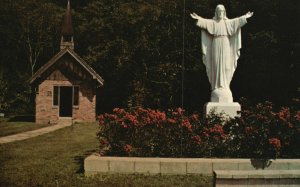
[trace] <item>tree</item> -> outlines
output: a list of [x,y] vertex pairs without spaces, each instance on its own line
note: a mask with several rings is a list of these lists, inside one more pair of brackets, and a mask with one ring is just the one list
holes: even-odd
[[[232,18],[243,14],[250,10],[254,12],[254,16],[242,30],[242,37],[243,45],[237,68],[231,84],[231,89],[236,102],[241,97],[246,97],[254,101],[270,100],[281,104],[300,93],[296,91],[300,85],[299,60],[299,30],[295,29],[294,20],[299,17],[299,2],[295,0],[287,0],[283,2],[276,0],[252,0],[248,1],[234,0],[195,0],[185,1],[185,13],[183,1],[163,1],[151,0],[147,1],[111,0],[91,0],[87,1],[71,0],[74,29],[75,51],[87,61],[105,80],[105,86],[98,94],[97,103],[101,112],[108,111],[115,107],[140,106],[165,109],[182,105],[182,98],[185,110],[201,110],[204,103],[209,101],[210,87],[202,61],[200,29],[195,26],[195,22],[188,16],[192,12],[196,12],[207,18],[212,18],[217,4],[221,3],[225,5],[228,17]],[[0,4],[0,29],[1,61],[0,78],[7,96],[12,99],[4,100],[9,103],[8,108],[23,100],[27,102],[27,79],[59,50],[60,33],[63,14],[67,1],[51,0],[2,0]],[[16,97],[23,98],[15,101]],[[19,91],[13,88],[20,87]]]
[[15,2],[14,5],[18,18],[20,26],[21,34],[21,40],[24,47],[26,51],[27,60],[29,64],[30,68],[31,75],[33,75],[38,65],[43,64],[39,60],[42,55],[46,54],[47,56],[55,51],[56,52],[58,48],[57,42],[60,35],[61,23],[63,13],[63,9],[60,8],[51,3],[34,0],[24,1],[20,0]]

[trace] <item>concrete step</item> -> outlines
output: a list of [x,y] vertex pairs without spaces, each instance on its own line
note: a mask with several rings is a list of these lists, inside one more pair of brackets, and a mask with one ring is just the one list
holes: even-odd
[[214,170],[214,181],[215,187],[226,187],[231,186],[246,187],[250,186],[273,187],[293,187],[300,186],[300,170]]
[[60,117],[58,121],[58,124],[61,125],[68,125],[73,123],[73,121],[72,117]]

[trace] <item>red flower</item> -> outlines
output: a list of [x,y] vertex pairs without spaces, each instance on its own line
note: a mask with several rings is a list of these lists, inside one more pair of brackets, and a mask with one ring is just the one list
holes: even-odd
[[99,125],[104,125],[104,115],[101,115],[98,117],[99,121]]
[[199,135],[196,135],[191,138],[195,141],[196,144],[200,144],[201,143],[201,139]]
[[203,132],[203,136],[208,137],[209,137],[209,134],[207,132]]
[[219,124],[215,125],[214,127],[207,129],[208,128],[204,128],[205,133],[203,134],[208,137],[209,135],[215,139],[215,140],[224,139],[226,138],[226,136],[223,129],[223,126]]
[[123,109],[119,108],[114,108],[113,111],[115,114],[122,115],[126,113],[127,112]]
[[205,127],[204,126],[202,136],[208,138],[209,136],[209,129]]
[[151,124],[151,120],[147,115],[146,117],[142,117],[141,120],[141,124],[146,125]]
[[176,120],[169,118],[168,117],[167,121],[172,124],[175,124],[176,122]]
[[144,119],[146,120],[146,124],[152,124],[159,125],[165,122],[166,120],[166,114],[163,112],[161,112],[157,110],[148,110],[146,114],[145,115]]
[[246,127],[245,129],[245,133],[246,135],[250,135],[253,131],[253,128],[251,127]]
[[181,108],[177,108],[176,110],[171,110],[172,112],[172,116],[175,117],[179,118],[182,117],[182,116],[184,112],[185,111]]
[[185,110],[183,110],[183,109],[179,107],[178,109],[177,107],[177,111],[179,115],[183,115],[183,114]]
[[128,128],[129,127],[126,123],[122,121],[121,124],[122,127],[124,128]]
[[194,114],[190,116],[190,119],[193,121],[199,121],[199,115],[198,114]]
[[166,114],[164,112],[156,111],[156,115],[158,120],[161,122],[167,121],[166,120]]
[[270,138],[269,140],[269,144],[273,146],[276,150],[277,151],[279,151],[281,147],[281,141],[277,138]]
[[278,114],[279,118],[284,121],[286,122],[286,121],[290,119],[290,112],[289,108],[285,107],[284,106]]
[[101,145],[106,145],[108,142],[106,140],[102,139],[99,140],[99,141]]
[[142,108],[143,107],[138,107],[136,111],[138,114],[144,114],[148,112],[147,110]]
[[182,122],[182,126],[186,127],[189,131],[192,131],[192,126],[188,119],[184,119]]
[[220,137],[215,135],[213,138],[215,141],[219,141]]
[[130,153],[131,152],[133,148],[132,145],[128,144],[126,144],[123,148],[125,152]]
[[117,115],[113,114],[109,114],[105,113],[104,115],[104,119],[105,118],[109,120],[113,121],[118,119]]
[[300,121],[300,111],[297,111],[296,115],[295,116],[296,119],[299,123]]
[[134,125],[138,125],[138,121],[136,116],[130,114],[126,114],[125,116],[125,120],[131,124]]
[[223,128],[222,125],[216,125],[208,130],[210,131],[208,132],[213,133],[224,134]]
[[260,114],[257,115],[258,120],[262,120],[263,121],[267,120],[267,117],[264,116]]

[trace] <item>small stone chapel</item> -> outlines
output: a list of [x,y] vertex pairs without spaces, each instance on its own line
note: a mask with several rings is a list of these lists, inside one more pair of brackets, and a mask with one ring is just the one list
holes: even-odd
[[79,55],[74,52],[73,28],[72,23],[70,6],[70,2],[68,1],[67,9],[63,20],[61,41],[60,46],[60,51],[54,56],[33,75],[30,80],[30,84],[35,88],[36,92],[36,116],[35,114],[36,123],[57,123],[68,120],[77,121],[91,122],[96,120],[96,88],[102,86],[104,81]]

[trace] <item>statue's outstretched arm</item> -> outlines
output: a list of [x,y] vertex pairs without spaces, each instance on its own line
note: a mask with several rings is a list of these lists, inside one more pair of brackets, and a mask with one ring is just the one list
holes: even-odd
[[248,11],[245,15],[246,18],[249,18],[253,16],[253,12]]
[[190,15],[192,18],[197,20],[197,24],[196,25],[203,29],[207,29],[207,26],[208,20],[203,18],[195,13],[191,13]]
[[197,19],[198,20],[203,18],[195,13],[191,13],[190,15],[193,19]]

